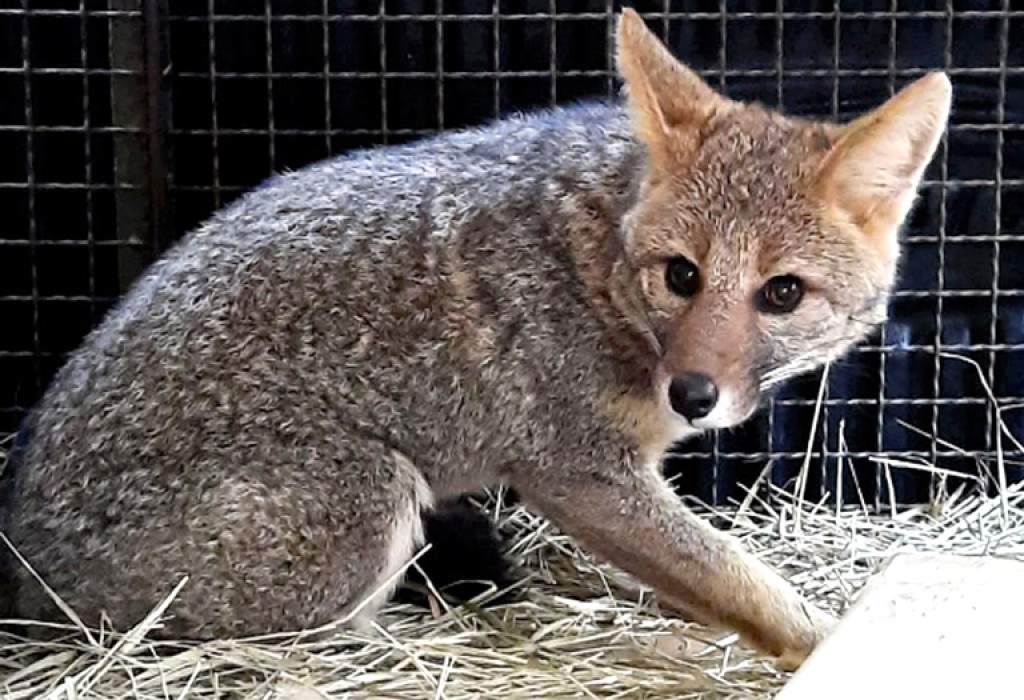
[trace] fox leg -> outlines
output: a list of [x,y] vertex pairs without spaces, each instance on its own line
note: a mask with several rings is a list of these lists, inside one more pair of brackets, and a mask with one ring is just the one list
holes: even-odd
[[780,657],[783,666],[797,666],[835,624],[832,616],[812,606],[784,579],[742,548],[737,540],[717,530],[690,512],[655,469],[631,470],[625,466],[619,470],[568,474],[552,483],[551,474],[515,483],[526,501],[582,545],[652,587],[669,606],[709,624],[722,624],[736,631],[760,650]]

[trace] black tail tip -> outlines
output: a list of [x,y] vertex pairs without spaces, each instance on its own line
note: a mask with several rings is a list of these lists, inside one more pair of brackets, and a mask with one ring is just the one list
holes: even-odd
[[486,606],[509,601],[512,593],[506,590],[515,580],[511,563],[505,555],[501,538],[494,523],[465,497],[441,503],[423,517],[426,540],[430,545],[429,550],[417,561],[418,567],[411,568],[405,582],[396,595],[398,601],[427,607],[429,593],[424,578],[424,574],[434,588],[450,602],[457,605],[467,602],[492,589],[504,592],[486,599]]

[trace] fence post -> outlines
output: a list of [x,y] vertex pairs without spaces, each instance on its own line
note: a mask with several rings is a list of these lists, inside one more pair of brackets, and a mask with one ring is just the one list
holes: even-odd
[[123,292],[167,245],[170,239],[168,126],[170,122],[168,16],[167,0],[112,0],[110,26],[111,107],[114,133],[116,228],[119,243],[118,270],[120,287]]

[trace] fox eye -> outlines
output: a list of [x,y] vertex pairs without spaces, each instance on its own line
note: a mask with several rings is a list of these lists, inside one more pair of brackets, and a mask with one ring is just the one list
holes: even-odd
[[667,287],[675,294],[682,297],[690,297],[696,294],[700,288],[700,274],[696,265],[685,257],[675,257],[668,261],[665,275]]
[[758,296],[758,307],[762,312],[776,314],[783,314],[791,312],[798,306],[804,295],[805,290],[803,280],[793,275],[783,275],[770,278],[762,288]]

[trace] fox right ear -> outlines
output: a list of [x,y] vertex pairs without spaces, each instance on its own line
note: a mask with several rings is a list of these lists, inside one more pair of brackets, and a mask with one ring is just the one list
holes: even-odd
[[639,15],[632,8],[624,8],[619,19],[617,35],[617,67],[625,83],[629,106],[639,138],[647,145],[655,166],[668,165],[674,158],[683,157],[697,145],[696,140],[699,129],[716,112],[731,105],[731,101],[718,94],[693,71],[677,60],[666,47],[647,27]]

